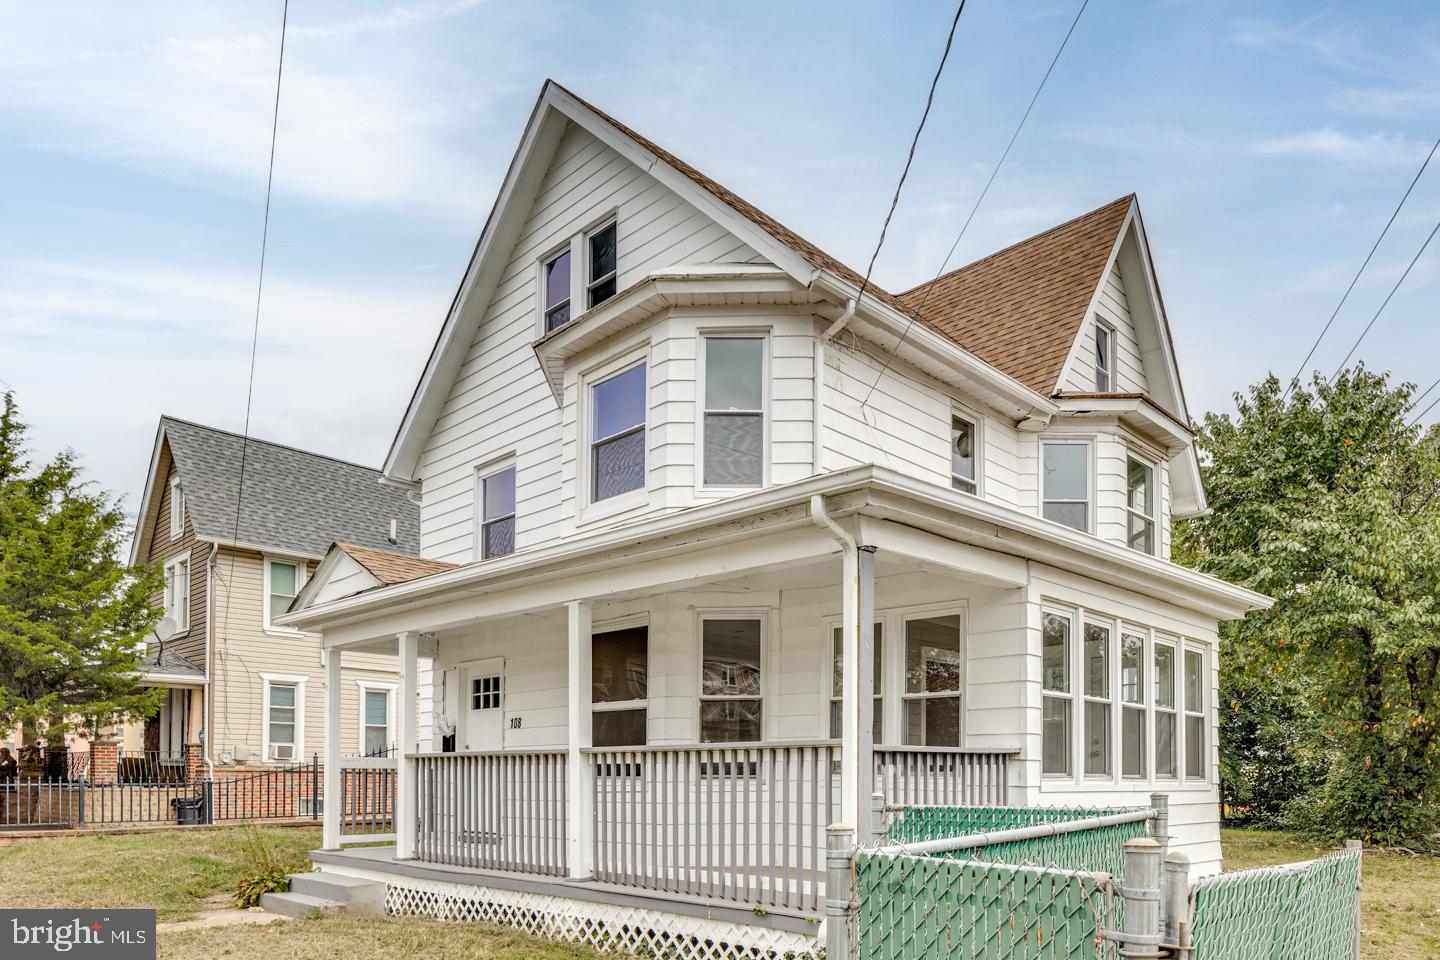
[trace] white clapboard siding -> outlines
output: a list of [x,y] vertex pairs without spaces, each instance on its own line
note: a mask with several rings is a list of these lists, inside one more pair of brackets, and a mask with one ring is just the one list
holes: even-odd
[[[1119,266],[1117,263],[1107,275],[1096,302],[1096,314],[1114,329],[1116,368],[1112,391],[1149,393],[1138,340]],[[1088,392],[1096,390],[1095,370],[1094,325],[1092,316],[1081,328],[1080,336],[1083,341],[1065,378],[1063,389],[1069,391]]]

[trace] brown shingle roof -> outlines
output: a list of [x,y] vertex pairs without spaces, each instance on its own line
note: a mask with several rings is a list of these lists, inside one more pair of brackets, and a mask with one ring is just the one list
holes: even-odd
[[350,544],[336,543],[335,547],[348,555],[386,585],[393,585],[455,568],[456,564]]
[[1044,395],[1054,394],[1063,365],[1098,285],[1119,231],[1136,197],[1132,194],[898,295],[901,302],[935,328],[988,363]]

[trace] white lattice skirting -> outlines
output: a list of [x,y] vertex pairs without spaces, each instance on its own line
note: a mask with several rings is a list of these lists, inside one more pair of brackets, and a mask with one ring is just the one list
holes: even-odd
[[395,916],[424,916],[447,921],[476,921],[511,927],[545,938],[578,942],[605,953],[628,953],[679,960],[815,960],[822,955],[817,935],[808,935],[635,907],[581,901],[557,896],[414,878],[398,881],[387,879],[386,911]]

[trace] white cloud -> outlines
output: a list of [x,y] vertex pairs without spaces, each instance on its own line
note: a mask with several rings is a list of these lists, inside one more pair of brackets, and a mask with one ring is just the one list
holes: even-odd
[[1368,166],[1409,164],[1422,158],[1428,147],[1403,135],[1390,135],[1378,133],[1361,136],[1346,134],[1330,128],[1318,128],[1266,139],[1255,144],[1252,149],[1258,154],[1272,156],[1312,157],[1352,165]]

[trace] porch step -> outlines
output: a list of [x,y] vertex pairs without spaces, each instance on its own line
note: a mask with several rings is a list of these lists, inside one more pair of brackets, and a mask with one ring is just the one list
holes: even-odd
[[275,892],[262,894],[260,902],[261,907],[268,912],[290,917],[299,917],[307,915],[313,911],[330,912],[345,907],[343,902],[296,892]]
[[302,916],[316,909],[326,912],[341,910],[348,913],[379,916],[384,914],[385,884],[379,882],[333,873],[316,871],[288,875],[291,890],[286,893],[267,893],[262,896],[261,906],[268,911],[288,916]]

